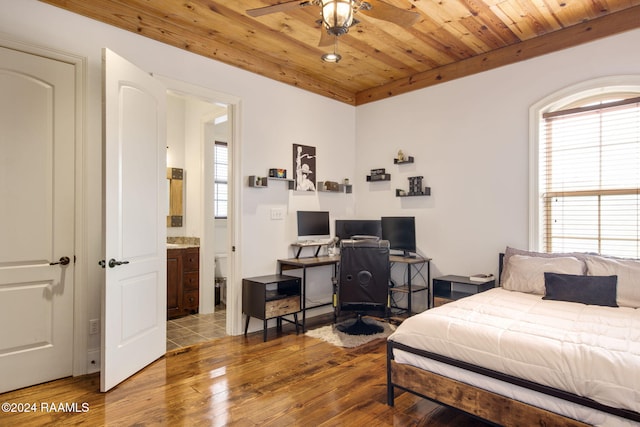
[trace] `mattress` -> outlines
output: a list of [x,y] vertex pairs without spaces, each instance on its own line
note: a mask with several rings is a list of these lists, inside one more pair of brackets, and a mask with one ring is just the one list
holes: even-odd
[[[640,310],[626,307],[614,308],[545,300],[541,296],[496,288],[421,313],[405,320],[388,339],[411,347],[428,351],[589,398],[606,405],[640,412],[640,314]],[[395,357],[398,363],[410,362],[400,354]]]

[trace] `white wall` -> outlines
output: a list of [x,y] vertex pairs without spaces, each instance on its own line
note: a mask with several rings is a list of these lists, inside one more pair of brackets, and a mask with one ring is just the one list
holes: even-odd
[[[357,143],[356,210],[358,215],[376,216],[389,215],[415,215],[417,221],[418,245],[422,252],[432,258],[432,276],[443,274],[470,274],[484,272],[497,272],[498,253],[508,245],[523,248],[528,248],[528,117],[530,105],[555,91],[578,82],[608,75],[640,74],[640,59],[631,46],[640,46],[640,29],[580,46],[483,73],[363,106],[357,108]],[[395,188],[408,188],[407,176],[424,175],[426,185],[432,187],[432,196],[401,199],[395,197]],[[392,175],[392,183],[364,183],[368,170],[385,166]],[[416,159],[414,164],[398,166],[392,163],[399,148]]]

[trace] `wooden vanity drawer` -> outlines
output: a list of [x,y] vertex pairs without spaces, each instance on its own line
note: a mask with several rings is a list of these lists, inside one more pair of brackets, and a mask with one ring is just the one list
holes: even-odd
[[300,311],[300,296],[293,296],[289,297],[265,302],[265,318],[269,319],[270,318],[281,316],[298,312]]
[[198,312],[199,304],[199,293],[196,289],[195,291],[187,291],[183,293],[183,306],[185,310]]
[[183,276],[183,288],[185,291],[194,290],[198,290],[199,288],[199,273],[197,272],[193,272],[189,273],[184,273]]
[[199,271],[199,248],[189,248],[191,249],[186,249],[183,255],[183,267],[184,271]]

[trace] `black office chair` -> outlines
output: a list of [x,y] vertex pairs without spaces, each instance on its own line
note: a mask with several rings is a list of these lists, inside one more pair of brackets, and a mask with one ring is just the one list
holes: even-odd
[[347,325],[338,325],[339,330],[351,335],[370,335],[384,331],[380,325],[368,323],[361,317],[365,314],[377,313],[387,316],[389,305],[389,294],[388,287],[390,276],[389,249],[389,242],[385,240],[375,240],[371,239],[357,240],[341,240],[340,249],[340,260],[338,277],[334,282],[334,316],[336,321],[342,311],[355,311],[358,319]]

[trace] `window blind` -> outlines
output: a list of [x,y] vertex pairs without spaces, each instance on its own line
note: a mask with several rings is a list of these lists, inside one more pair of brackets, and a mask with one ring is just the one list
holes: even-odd
[[546,113],[543,117],[542,135],[539,147],[539,177],[541,224],[543,239],[543,249],[548,252],[561,252],[584,251],[624,257],[640,258],[640,97]]
[[216,141],[214,149],[214,210],[216,218],[226,218],[228,210],[228,148],[227,143]]

